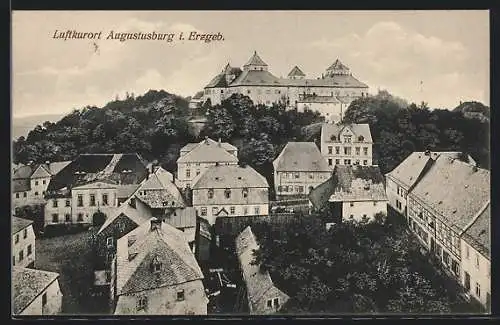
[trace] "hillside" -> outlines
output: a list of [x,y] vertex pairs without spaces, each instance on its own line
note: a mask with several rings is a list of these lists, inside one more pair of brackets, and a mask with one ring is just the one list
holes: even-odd
[[56,122],[58,121],[66,114],[60,113],[58,114],[48,114],[38,115],[23,117],[17,117],[19,118],[14,117],[12,120],[12,139],[14,140],[22,136],[26,137],[30,131],[38,125],[42,125],[45,121]]
[[490,119],[490,108],[479,102],[473,101],[465,102],[462,103],[452,110],[455,112],[459,112],[463,113],[465,117],[470,118],[475,118],[480,120],[485,121]]

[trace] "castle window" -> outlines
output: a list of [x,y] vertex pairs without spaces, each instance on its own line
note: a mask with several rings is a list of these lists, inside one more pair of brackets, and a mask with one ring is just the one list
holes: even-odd
[[248,194],[248,190],[249,189],[245,188],[242,190],[242,194],[244,198],[247,198]]
[[347,143],[351,143],[351,136],[350,135],[348,136],[344,136],[344,142]]
[[38,181],[35,181],[35,186],[39,185],[38,184]]
[[363,165],[367,166],[365,165],[367,165],[367,160],[363,160]]
[[252,92],[249,90],[247,90],[247,93],[250,94]]
[[336,159],[335,161],[336,165],[339,165],[340,163],[340,159]]
[[209,189],[208,192],[208,198],[211,199],[214,197],[214,191],[213,189]]
[[57,223],[58,221],[58,214],[52,214],[52,222]]
[[221,95],[224,91],[223,88],[222,90],[221,88]]
[[212,207],[212,215],[216,215],[218,211],[218,208],[216,207]]
[[229,199],[231,196],[231,190],[228,188],[227,190],[226,188],[224,193],[226,198]]
[[236,207],[232,206],[230,208],[230,214],[235,214],[235,208]]
[[335,140],[337,139],[335,135],[333,135],[329,138],[333,141],[337,141]]

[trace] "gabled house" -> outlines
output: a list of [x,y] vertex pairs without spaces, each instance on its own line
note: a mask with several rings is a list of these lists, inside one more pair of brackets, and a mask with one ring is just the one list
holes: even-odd
[[325,159],[314,142],[288,142],[276,159],[273,161],[275,190],[278,197],[305,196],[314,188],[328,179],[332,172]]
[[62,302],[62,295],[59,284],[59,274],[57,273],[32,269],[15,266],[12,269],[12,311],[13,315],[31,316],[52,315],[56,315],[61,312]]
[[269,214],[269,186],[267,180],[261,175],[249,166],[227,165],[219,165],[207,169],[204,174],[200,175],[193,187],[192,194],[192,203],[199,216],[205,219],[213,226],[217,217],[234,217],[248,215],[256,215],[265,216]]
[[385,189],[384,179],[378,166],[357,166],[336,165],[332,177],[311,191],[309,198],[314,209],[319,210],[327,209],[330,213],[331,218],[330,222],[339,222],[352,219],[360,221],[364,218],[373,219],[377,213],[387,214],[387,205],[388,201]]
[[35,234],[33,228],[33,222],[34,221],[16,217],[12,217],[12,225],[11,229],[12,241],[12,265],[22,267],[34,267],[35,257]]
[[238,161],[237,153],[238,152],[236,147],[228,143],[219,141],[217,142],[207,137],[199,143],[190,143],[180,149],[180,156],[177,161],[178,168],[177,171],[176,185],[180,188],[191,188],[194,183],[194,180],[206,171],[210,167],[218,165],[237,165]]
[[289,296],[274,285],[272,278],[268,271],[262,272],[259,264],[254,264],[254,251],[260,248],[250,226],[248,226],[237,236],[235,242],[236,252],[245,286],[246,296],[246,304],[248,307],[248,312],[252,315],[264,315],[278,313],[284,304],[289,300]]
[[72,224],[89,225],[95,223],[94,217],[97,212],[102,212],[107,218],[118,207],[119,201],[123,201],[123,197],[130,195],[146,177],[148,173],[145,161],[137,154],[81,154],[76,159],[66,166],[55,176],[51,180],[44,195],[47,202],[45,206],[45,225]]
[[15,207],[34,204],[40,204],[44,203],[44,195],[51,179],[53,177],[62,169],[70,163],[70,161],[56,162],[47,162],[43,164],[37,164],[19,165],[13,170],[12,179],[13,192],[12,193],[12,202]]
[[112,270],[111,298],[114,303],[113,311],[115,315],[203,315],[207,313],[208,298],[206,296],[203,281],[203,274],[182,232],[156,218],[151,219],[118,240],[117,251]]
[[369,166],[373,164],[373,150],[372,152],[373,142],[370,129],[369,124],[343,124],[323,123],[321,130],[321,152],[327,161],[328,165],[332,168],[337,165],[356,165]]

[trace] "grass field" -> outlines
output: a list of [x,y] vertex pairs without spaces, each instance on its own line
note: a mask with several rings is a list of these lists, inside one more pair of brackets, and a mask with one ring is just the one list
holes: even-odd
[[75,315],[88,314],[102,314],[106,312],[106,302],[105,298],[91,296],[94,278],[93,271],[93,258],[91,238],[93,233],[97,230],[91,230],[73,234],[71,234],[49,238],[41,238],[36,240],[36,256],[35,267],[39,269],[56,272],[60,274],[60,286],[63,296],[62,313]]

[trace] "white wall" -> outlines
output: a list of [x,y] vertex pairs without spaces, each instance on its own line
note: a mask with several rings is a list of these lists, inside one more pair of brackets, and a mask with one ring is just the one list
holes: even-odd
[[[293,195],[302,194],[307,195],[309,192],[309,187],[311,186],[314,188],[327,180],[331,176],[331,172],[278,172],[274,171],[274,181],[276,194],[281,195]],[[293,191],[284,191],[284,186],[293,187]],[[296,186],[303,186],[303,192],[301,193],[297,191]],[[278,191],[280,184],[282,191]],[[295,178],[296,174],[298,174],[299,178]]]
[[[32,224],[12,236],[12,259],[11,264],[15,263],[16,266],[25,267],[34,262],[35,260],[35,236]],[[28,248],[31,244],[31,253],[32,254],[28,255]],[[21,250],[24,258],[21,260],[19,259]],[[26,229],[26,238],[23,237]],[[16,244],[16,238],[20,239]]]
[[350,220],[352,215],[354,220],[361,221],[361,220],[365,214],[368,219],[373,219],[377,213],[382,213],[387,214],[387,201],[355,201],[351,202],[343,202],[342,206],[343,220]]
[[[72,200],[71,196],[66,198],[60,198],[48,199],[44,207],[45,212],[44,213],[44,224],[45,226],[49,225],[65,223],[77,223],[76,216],[72,216]],[[54,222],[53,217],[54,214],[57,214],[58,218],[58,222]],[[57,207],[54,207],[54,201],[57,201]],[[69,221],[66,221],[66,215],[69,215]],[[66,206],[66,201],[69,201],[69,206]]]
[[[73,220],[77,223],[92,223],[93,214],[99,210],[105,214],[108,218],[117,207],[117,203],[116,188],[96,188],[74,189],[72,191],[72,216]],[[95,206],[90,206],[90,194],[94,194],[96,198],[96,202]],[[108,194],[108,205],[104,207],[103,203],[102,196],[104,194]],[[78,195],[83,195],[83,206],[78,206]],[[78,221],[78,214],[83,214],[83,221]]]
[[[61,293],[58,280],[55,280],[41,293],[35,299],[26,309],[21,312],[21,315],[56,315],[61,312],[62,302],[62,293]],[[47,304],[42,307],[42,297],[44,293],[47,295]]]
[[[400,213],[404,215],[404,212],[407,205],[407,197],[406,195],[407,191],[405,187],[399,185],[390,177],[386,175],[386,191],[388,198],[390,206],[394,209]],[[399,205],[396,203],[400,203]],[[399,195],[398,193],[399,190]]]
[[[191,188],[194,184],[193,181],[197,176],[201,176],[205,171],[211,167],[216,165],[216,162],[202,163],[190,163],[184,162],[186,163],[178,163],[178,169],[177,174],[176,185],[181,188],[185,188],[188,183]],[[222,162],[221,160],[220,165],[237,165],[237,162]],[[190,174],[188,178],[187,174],[187,170],[189,170]]]
[[[465,271],[470,275],[470,288],[469,293],[486,307],[487,307],[487,294],[491,294],[491,267],[489,258],[483,255],[462,239],[461,240],[461,283],[465,288]],[[479,296],[476,292],[476,284],[479,284],[480,289]]]
[[[211,225],[215,224],[216,219],[217,215],[213,213],[213,208],[216,208],[218,213],[223,207],[228,213],[228,215],[224,214],[220,214],[221,217],[235,217],[248,215],[260,215],[265,216],[269,215],[269,204],[248,204],[242,205],[232,204],[225,204],[219,205],[213,204],[211,205],[193,205],[197,211],[197,215],[207,220]],[[205,215],[202,214],[202,208],[207,208],[207,214]],[[235,214],[231,214],[231,207],[234,207]],[[259,208],[259,213],[257,214],[255,212],[255,208]],[[246,208],[246,213],[244,212]]]

